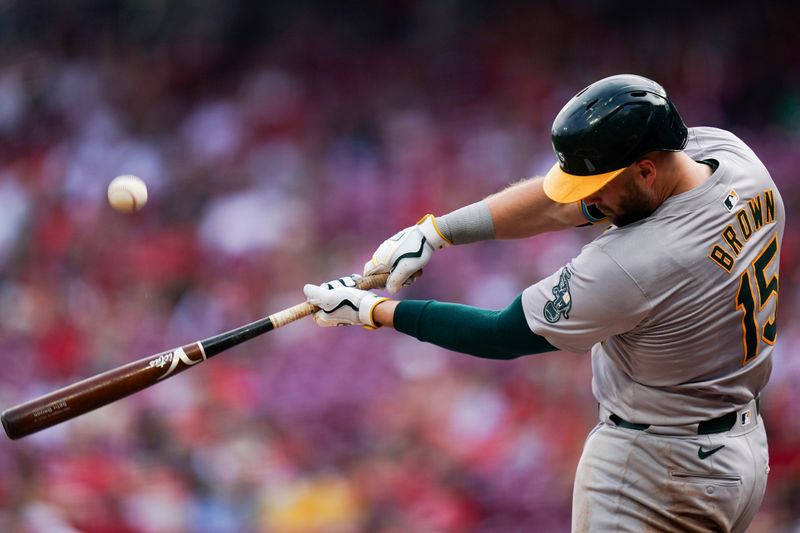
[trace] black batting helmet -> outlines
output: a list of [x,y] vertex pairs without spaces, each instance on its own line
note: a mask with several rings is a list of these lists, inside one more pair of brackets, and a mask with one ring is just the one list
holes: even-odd
[[651,151],[681,151],[686,145],[688,134],[686,126],[663,88],[656,82],[637,75],[623,74],[602,79],[583,89],[565,105],[555,118],[552,129],[552,144],[559,161],[545,176],[544,191],[554,202],[569,203],[582,199],[596,192],[644,154]]

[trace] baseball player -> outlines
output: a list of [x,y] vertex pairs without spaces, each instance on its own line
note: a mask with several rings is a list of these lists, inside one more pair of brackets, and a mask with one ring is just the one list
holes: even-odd
[[544,177],[521,182],[484,200],[440,217],[428,216],[382,243],[364,269],[365,274],[390,271],[388,290],[394,294],[424,266],[436,249],[492,238],[524,237],[607,217],[610,227],[555,273],[524,290],[506,309],[495,311],[436,301],[394,301],[352,288],[356,276],[304,288],[309,302],[322,308],[314,316],[319,325],[361,324],[369,328],[386,326],[452,350],[489,358],[510,358],[555,350],[592,351],[593,392],[599,403],[599,423],[589,434],[577,469],[573,495],[572,531],[744,531],[754,516],[764,495],[769,467],[766,436],[759,410],[759,394],[768,381],[776,330],[779,255],[785,220],[783,201],[768,172],[754,153],[732,133],[709,127],[687,128],[663,88],[647,78],[620,74],[597,81],[572,98],[554,119],[552,142],[558,161]]

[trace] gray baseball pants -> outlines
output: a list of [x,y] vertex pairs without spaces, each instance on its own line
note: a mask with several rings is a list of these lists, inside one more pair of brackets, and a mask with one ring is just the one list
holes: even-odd
[[577,470],[573,496],[572,529],[573,533],[596,532],[743,532],[752,521],[764,496],[769,469],[767,440],[762,420],[753,401],[737,412],[735,425],[726,432],[698,435],[696,425],[678,428],[649,426],[645,431],[617,426],[607,409],[600,407],[600,422],[588,436]]

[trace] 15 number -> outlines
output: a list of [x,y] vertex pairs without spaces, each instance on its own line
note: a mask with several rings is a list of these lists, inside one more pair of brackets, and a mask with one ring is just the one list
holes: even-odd
[[[756,302],[751,281],[750,269],[745,270],[740,277],[739,286],[736,298],[736,309],[743,311],[742,322],[744,353],[743,366],[758,355],[759,338],[770,345],[774,344],[777,336],[776,317],[778,289],[779,284],[777,270],[777,265],[771,271],[771,275],[766,272],[776,255],[779,247],[776,234],[762,250],[752,264],[753,275],[758,299],[758,309],[756,309]],[[766,323],[759,329],[756,313],[764,308],[770,301],[774,294],[775,298],[772,302],[772,311]]]

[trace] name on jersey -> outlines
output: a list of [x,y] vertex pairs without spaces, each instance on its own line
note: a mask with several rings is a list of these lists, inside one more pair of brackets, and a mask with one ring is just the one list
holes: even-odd
[[[748,200],[735,214],[735,223],[727,224],[721,233],[721,240],[714,245],[709,254],[709,258],[728,273],[732,271],[737,259],[745,244],[753,235],[764,227],[775,222],[775,203],[773,190],[769,189]],[[729,194],[724,205],[731,210],[739,202],[739,198],[733,191],[735,202]]]

